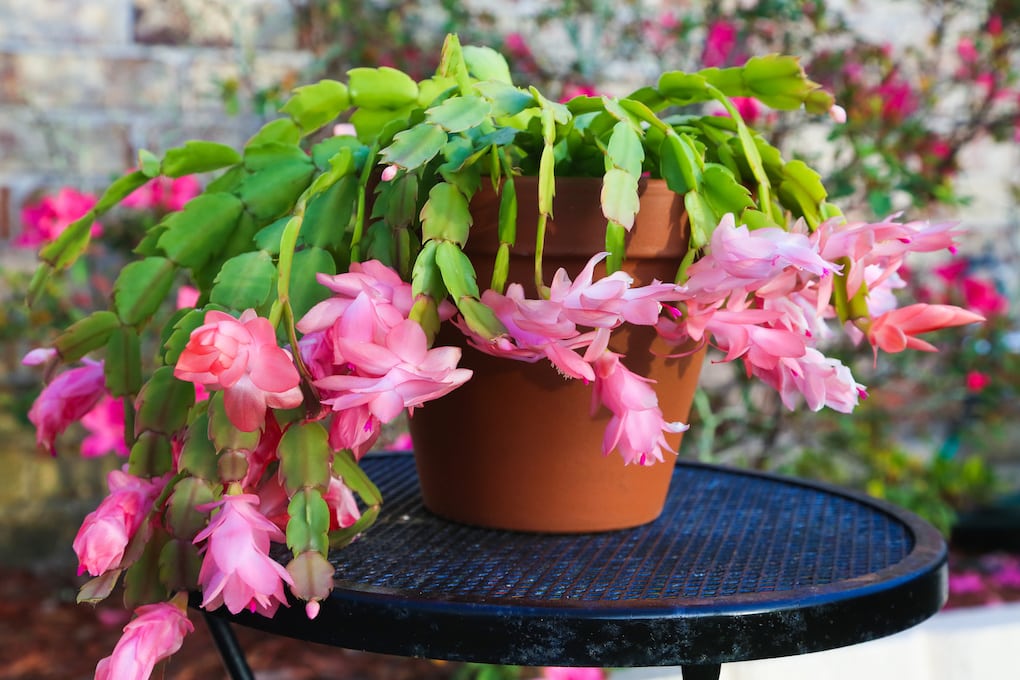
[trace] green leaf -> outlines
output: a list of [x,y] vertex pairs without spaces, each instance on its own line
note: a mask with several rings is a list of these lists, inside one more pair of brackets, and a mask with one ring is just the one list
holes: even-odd
[[617,223],[629,231],[633,225],[634,218],[640,207],[637,177],[617,168],[613,168],[605,173],[601,195],[601,202],[603,213],[607,219]]
[[671,191],[678,194],[684,194],[697,186],[700,181],[700,172],[697,165],[690,156],[690,149],[683,144],[678,136],[674,134],[668,134],[660,146],[660,174]]
[[553,215],[553,200],[555,196],[555,159],[553,147],[547,144],[543,149],[540,162],[538,180],[538,205],[540,215]]
[[397,110],[381,109],[370,109],[360,108],[351,113],[350,122],[355,125],[358,141],[363,144],[371,145],[380,140],[388,126],[399,123],[404,128],[413,109],[409,106]]
[[149,181],[149,177],[143,171],[133,171],[120,177],[107,187],[93,209],[97,216],[104,214],[129,195]]
[[163,364],[168,365],[175,365],[180,355],[190,338],[190,334],[204,323],[205,309],[194,309],[187,312],[174,323],[163,345]]
[[329,532],[329,545],[332,550],[341,549],[347,546],[356,538],[374,524],[378,517],[379,513],[379,507],[369,507],[352,526]]
[[389,67],[384,66],[377,68],[360,67],[347,71],[350,98],[354,105],[366,109],[387,109],[392,110],[415,104],[419,95],[417,83],[405,73]]
[[330,460],[333,450],[329,447],[327,430],[320,424],[313,422],[293,425],[283,434],[277,449],[277,454],[280,459],[280,475],[288,494],[293,495],[303,488],[315,487],[325,490],[329,484],[330,474]]
[[455,133],[477,127],[485,121],[491,112],[491,106],[484,98],[473,96],[464,96],[449,99],[425,112],[427,119],[450,133]]
[[242,451],[251,451],[256,448],[261,437],[260,430],[247,431],[241,430],[233,423],[226,412],[225,401],[225,392],[217,391],[209,397],[207,410],[208,418],[208,436],[217,452],[241,450]]
[[209,515],[209,511],[201,512],[195,507],[216,501],[216,493],[211,481],[195,477],[186,477],[177,482],[167,502],[165,519],[167,527],[173,536],[181,539],[192,540],[205,526]]
[[314,246],[336,250],[343,244],[356,207],[359,188],[358,177],[348,176],[341,179],[328,189],[313,199],[307,206],[300,236],[304,242]]
[[491,102],[493,116],[500,117],[508,117],[515,116],[528,108],[536,106],[537,102],[533,96],[526,91],[516,87],[495,81],[475,83],[475,90]]
[[607,150],[608,157],[613,166],[623,170],[635,178],[641,175],[644,152],[640,135],[628,123],[620,122],[614,126]]
[[468,256],[454,243],[450,241],[440,241],[437,246],[436,255],[436,263],[440,270],[445,286],[456,302],[464,297],[478,298],[479,294],[475,271]]
[[437,125],[430,123],[423,123],[398,133],[391,144],[381,151],[380,155],[386,163],[410,170],[420,167],[435,157],[446,143],[448,138],[447,133]]
[[113,397],[127,397],[137,394],[142,384],[142,370],[140,340],[137,330],[131,327],[121,326],[112,333],[107,344],[104,366],[104,372],[107,389]]
[[510,69],[505,58],[498,52],[490,47],[469,46],[462,46],[462,53],[470,74],[481,81],[495,81],[508,84],[512,84]]
[[211,301],[233,309],[244,310],[250,308],[258,309],[267,303],[272,292],[277,274],[276,268],[271,257],[267,252],[259,250],[240,254],[226,261],[217,275],[210,296]]
[[822,220],[822,207],[827,196],[825,189],[821,182],[819,175],[802,161],[796,160],[785,165],[783,173],[784,177],[778,189],[779,196],[784,205],[795,215],[804,217],[811,229],[815,229]]
[[609,255],[606,261],[607,273],[612,273],[621,269],[625,254],[625,249],[626,229],[621,225],[613,221],[609,221],[607,225],[605,242],[607,251]]
[[249,139],[245,145],[245,149],[271,143],[278,143],[290,145],[296,145],[300,142],[302,135],[301,130],[291,118],[280,118],[267,123]]
[[696,191],[689,191],[684,197],[686,210],[690,220],[691,233],[690,242],[690,249],[695,251],[707,245],[719,221],[719,217],[715,214],[706,199]]
[[308,187],[315,170],[311,160],[303,156],[299,158],[283,158],[251,174],[241,182],[240,197],[246,209],[257,218],[267,221],[275,219],[290,211],[301,194]]
[[507,329],[497,318],[491,308],[474,298],[464,297],[459,300],[458,308],[470,329],[486,338],[491,339],[507,333]]
[[181,211],[172,213],[165,218],[162,224],[165,228],[158,240],[158,246],[175,264],[195,270],[200,269],[213,257],[221,251],[230,233],[236,226],[244,207],[241,201],[234,195],[223,193],[205,193],[188,202]]
[[727,213],[731,213],[735,216],[739,216],[744,209],[754,207],[754,203],[747,188],[740,184],[724,166],[709,163],[705,168],[701,190],[704,197],[712,208],[715,214],[720,216]]
[[183,146],[170,149],[165,154],[161,164],[161,173],[169,177],[179,177],[187,175],[211,171],[236,164],[241,162],[241,156],[236,150],[229,146],[214,142],[198,140],[186,141]]
[[743,68],[744,78],[753,95],[772,108],[790,110],[799,108],[804,102],[809,93],[820,87],[808,80],[801,66],[798,57],[774,54],[765,56],[753,57],[747,61]]
[[108,597],[116,586],[121,574],[123,573],[123,569],[111,569],[98,576],[91,579],[80,587],[76,600],[76,604],[97,604]]
[[129,455],[128,470],[132,475],[142,477],[150,477],[159,476],[172,470],[173,462],[172,447],[168,437],[160,433],[152,431],[143,431],[137,438],[131,448]]
[[422,238],[427,241],[432,239],[449,240],[462,246],[466,242],[473,219],[469,209],[468,200],[458,188],[446,182],[440,182],[433,186],[429,193],[429,198],[421,210],[420,217],[422,224]]
[[280,110],[292,118],[306,135],[333,121],[351,104],[347,88],[344,84],[335,80],[325,79],[316,83],[296,88],[290,98]]
[[179,539],[170,539],[163,547],[159,555],[159,576],[161,581],[171,592],[194,591],[199,588],[199,577],[201,570],[202,559],[198,547],[189,540]]
[[697,102],[707,101],[713,99],[706,86],[706,79],[700,75],[675,71],[665,73],[661,75],[657,85],[657,89],[660,95],[670,100],[672,104],[682,106]]
[[276,220],[258,231],[254,237],[254,244],[256,248],[263,250],[273,255],[279,255],[281,246],[281,239],[286,226],[291,219],[288,215]]
[[120,323],[115,314],[110,311],[103,310],[95,312],[71,325],[56,338],[54,345],[63,361],[70,363],[78,360],[90,352],[105,346],[112,333],[119,327]]
[[192,383],[176,379],[173,374],[173,367],[164,366],[155,370],[150,378],[142,388],[136,401],[137,414],[136,421],[136,433],[150,431],[166,435],[171,435],[182,429],[186,425],[189,411],[194,403],[195,397],[195,388]]
[[312,487],[299,490],[292,497],[287,509],[289,517],[286,530],[287,546],[296,554],[312,551],[322,553],[328,552],[329,508],[320,491]]
[[300,319],[316,304],[328,298],[331,294],[330,290],[318,282],[316,274],[331,275],[336,274],[336,267],[333,257],[326,251],[320,248],[312,247],[295,252],[293,267],[291,271],[290,299],[294,317]]
[[333,466],[335,473],[339,475],[345,484],[361,498],[364,503],[370,506],[379,506],[382,502],[382,496],[378,489],[354,459],[349,450],[345,449],[335,453],[333,460]]
[[124,578],[124,606],[128,609],[133,609],[143,604],[167,600],[167,592],[159,578],[159,556],[167,539],[166,534],[157,531],[145,544],[138,560],[127,569]]
[[431,240],[424,243],[422,248],[415,261],[412,273],[412,293],[416,298],[420,295],[426,295],[435,300],[441,300],[446,297],[447,291],[442,279],[442,274],[436,262],[437,241]]
[[142,173],[147,177],[154,178],[160,175],[161,169],[161,161],[155,154],[145,149],[140,149],[138,153],[139,163],[139,167]]
[[133,326],[141,324],[154,314],[169,295],[177,269],[171,261],[164,258],[150,257],[129,264],[123,268],[114,285],[113,296],[115,311],[123,324]]
[[217,452],[209,436],[209,414],[205,412],[197,416],[188,428],[186,438],[182,447],[178,465],[180,471],[187,472],[196,477],[211,481],[216,480],[218,475],[217,462]]

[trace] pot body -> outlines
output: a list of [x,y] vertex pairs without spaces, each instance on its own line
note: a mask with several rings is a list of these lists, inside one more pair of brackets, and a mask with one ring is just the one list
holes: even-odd
[[[612,413],[603,408],[591,415],[592,389],[580,381],[564,379],[545,361],[534,364],[492,357],[467,346],[457,329],[445,329],[437,343],[463,347],[461,365],[474,371],[473,379],[450,394],[415,411],[410,426],[424,505],[439,516],[473,525],[510,530],[573,533],[620,529],[650,522],[660,515],[672,476],[673,460],[648,466],[625,465],[619,454],[601,455],[602,438]],[[553,217],[547,225],[543,264],[546,283],[561,266],[574,278],[593,254],[604,250],[605,219],[600,209],[600,179],[557,178]],[[686,248],[686,222],[681,199],[667,189],[663,181],[641,181],[642,206],[628,238],[625,268],[640,284],[672,279]],[[667,359],[679,349],[660,340],[652,328],[625,326],[614,332],[609,348],[626,356],[624,362],[633,372],[653,380],[666,421],[687,421],[703,356],[702,350]],[[509,282],[520,282],[534,295],[533,262],[538,188],[533,178],[518,178],[518,239],[511,256]],[[497,246],[498,197],[488,189],[478,193],[471,206],[475,219],[467,249],[478,272],[480,287],[486,287]],[[674,450],[680,445],[680,435],[666,435]]]

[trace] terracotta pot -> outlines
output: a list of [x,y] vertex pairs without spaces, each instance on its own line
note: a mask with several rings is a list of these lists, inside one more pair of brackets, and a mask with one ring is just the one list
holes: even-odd
[[[454,392],[416,411],[410,423],[424,505],[439,516],[474,525],[512,530],[575,533],[626,528],[650,522],[660,515],[672,474],[672,462],[648,466],[625,465],[617,452],[604,457],[601,452],[603,433],[611,414],[604,408],[591,417],[592,388],[576,380],[565,380],[546,362],[532,364],[491,357],[468,347],[456,330],[446,330],[438,342],[464,347],[461,365],[475,371],[471,381]],[[659,180],[641,182],[641,209],[628,239],[626,269],[640,283],[672,279],[686,247],[686,219],[681,200]],[[548,223],[544,260],[545,282],[562,266],[573,278],[593,254],[604,250],[605,219],[600,211],[600,179],[557,179],[554,219]],[[667,421],[687,420],[703,356],[702,351],[679,358],[663,358],[677,349],[659,340],[653,329],[624,327],[614,333],[610,348],[627,355],[625,362],[632,371],[656,381],[655,388]],[[517,245],[512,252],[509,281],[523,282],[533,296],[533,260],[538,188],[533,178],[517,179],[519,211]],[[499,203],[491,189],[478,193],[471,207],[475,220],[468,245],[483,288],[491,274],[491,262],[498,246],[496,220]],[[680,435],[668,435],[671,446],[679,447]]]

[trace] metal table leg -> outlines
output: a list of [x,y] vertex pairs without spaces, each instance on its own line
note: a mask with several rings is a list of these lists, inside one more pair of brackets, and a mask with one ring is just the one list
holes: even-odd
[[710,665],[688,665],[682,666],[682,676],[683,680],[719,680],[721,671],[721,664],[712,664]]
[[246,660],[244,654],[228,621],[214,616],[207,612],[203,612],[205,620],[223,661],[224,666],[232,680],[256,680]]

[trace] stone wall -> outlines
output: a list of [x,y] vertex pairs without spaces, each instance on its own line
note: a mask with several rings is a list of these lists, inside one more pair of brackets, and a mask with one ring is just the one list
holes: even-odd
[[68,182],[85,189],[99,189],[114,175],[134,165],[140,147],[159,152],[190,138],[211,136],[229,143],[241,143],[262,121],[249,109],[229,116],[222,97],[224,86],[237,88],[242,109],[249,103],[251,93],[295,78],[311,57],[298,49],[289,0],[0,0],[0,241],[16,232],[18,207],[35,191],[49,190]]

